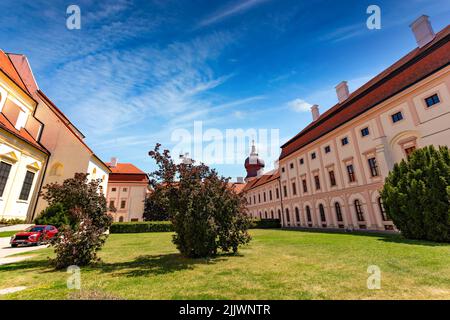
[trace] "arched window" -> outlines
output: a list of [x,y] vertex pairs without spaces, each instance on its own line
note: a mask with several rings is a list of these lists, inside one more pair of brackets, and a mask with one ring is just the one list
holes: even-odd
[[267,219],[268,218],[267,213],[267,211],[265,211],[265,219]]
[[122,216],[119,217],[119,222],[124,222],[124,217]]
[[300,215],[299,210],[296,206],[295,211],[296,220],[299,224],[300,222]]
[[380,213],[383,221],[389,221],[389,220],[386,214],[382,201],[381,197],[378,197],[378,204]]
[[281,211],[282,210],[278,209],[278,219],[281,219]]
[[308,222],[311,222],[312,221],[311,217],[311,213],[310,208],[309,206],[306,206],[306,213]]
[[289,209],[287,207],[285,211],[286,211],[286,220],[289,224],[290,220]]
[[343,220],[341,209],[341,207],[339,203],[340,202],[335,202],[335,211],[336,213],[337,221],[342,222]]
[[319,205],[319,209],[321,220],[322,222],[326,222],[326,219],[325,212],[323,204],[321,204]]
[[358,221],[364,221],[364,215],[361,203],[357,198],[354,202],[355,211],[357,216]]
[[271,212],[271,219],[274,219],[274,213],[272,209]]

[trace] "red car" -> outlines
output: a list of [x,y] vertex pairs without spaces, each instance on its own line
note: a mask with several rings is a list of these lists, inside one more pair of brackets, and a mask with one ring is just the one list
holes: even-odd
[[55,236],[58,232],[57,228],[53,226],[49,225],[36,225],[28,228],[24,231],[19,232],[11,237],[10,243],[12,247],[16,247],[19,245],[39,245],[46,242]]

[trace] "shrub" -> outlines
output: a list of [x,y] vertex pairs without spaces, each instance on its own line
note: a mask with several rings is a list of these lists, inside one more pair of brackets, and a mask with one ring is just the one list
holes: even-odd
[[407,160],[403,160],[395,166],[388,176],[381,194],[385,210],[394,223],[406,238],[448,242],[450,238],[450,206],[449,202],[450,196],[450,155],[448,147],[440,147],[436,150],[433,146],[429,146],[412,153]]
[[159,143],[149,154],[156,162],[158,170],[152,173],[150,183],[154,190],[159,187],[165,208],[172,223],[175,233],[173,240],[178,249],[183,255],[191,257],[204,257],[216,255],[219,249],[225,252],[237,252],[239,246],[250,241],[250,237],[247,231],[249,224],[249,220],[246,214],[245,198],[240,194],[235,193],[229,185],[229,180],[218,175],[216,171],[203,164],[195,165],[193,161],[175,164],[167,150],[160,154]]
[[10,219],[6,219],[2,218],[1,220],[0,218],[0,225],[8,225],[6,226],[20,224],[25,224],[26,222],[25,220],[16,218]]
[[255,218],[257,219],[252,219],[250,223],[250,228],[253,229],[270,229],[281,228],[281,224],[280,219],[259,219]]
[[174,230],[171,221],[150,221],[148,222],[135,222],[117,223],[113,223],[110,228],[110,233],[136,233],[159,232],[171,232]]
[[166,209],[168,205],[167,200],[164,193],[164,186],[157,185],[152,189],[150,193],[146,198],[144,204],[144,212],[143,216],[145,221],[169,221],[169,216],[168,212]]
[[42,211],[41,215],[34,220],[34,223],[38,225],[52,225],[58,228],[69,225],[73,225],[74,221],[71,224],[68,212],[64,208],[64,207],[60,202],[55,204],[51,205]]
[[80,266],[85,265],[98,260],[96,255],[97,251],[101,249],[107,237],[105,233],[109,228],[112,222],[112,217],[107,214],[107,209],[106,200],[99,188],[101,180],[94,180],[88,181],[88,175],[83,173],[77,173],[73,178],[65,180],[62,184],[54,183],[44,186],[45,194],[44,192],[43,197],[56,212],[56,206],[61,206],[59,213],[67,212],[70,224],[62,226],[58,235],[52,239],[52,244],[55,249],[56,257],[53,261],[57,269],[61,269],[74,264]]

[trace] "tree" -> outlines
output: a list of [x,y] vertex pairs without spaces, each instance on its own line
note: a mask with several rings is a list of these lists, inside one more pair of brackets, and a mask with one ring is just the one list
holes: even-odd
[[151,191],[145,200],[144,205],[144,214],[143,216],[145,221],[165,221],[169,220],[168,210],[166,209],[168,206],[167,199],[164,194],[164,187],[161,185],[156,185]]
[[183,163],[175,165],[167,149],[160,153],[160,143],[149,154],[156,162],[158,169],[151,174],[150,183],[154,189],[158,188],[166,210],[176,233],[173,238],[174,243],[183,255],[191,257],[204,257],[217,255],[219,249],[225,252],[237,252],[240,245],[248,243],[251,239],[248,233],[249,221],[246,213],[245,198],[241,195],[234,192],[230,186],[229,179],[219,176],[216,171],[203,164],[197,165],[193,162],[189,164]]
[[389,174],[384,185],[381,195],[386,212],[406,238],[446,242],[450,242],[450,155],[448,147],[440,147],[436,149],[432,145],[413,152],[408,158],[395,165],[393,169]]
[[55,248],[56,258],[53,262],[58,269],[64,268],[71,265],[85,265],[97,260],[97,251],[101,249],[107,237],[105,233],[108,229],[112,222],[112,218],[107,212],[108,210],[106,200],[99,187],[102,180],[96,180],[88,181],[88,174],[80,173],[76,173],[74,178],[66,179],[62,184],[54,183],[44,186],[43,198],[49,203],[49,208],[56,207],[61,207],[61,211],[67,212],[69,223],[61,228],[60,233],[53,239],[52,244]]
[[61,203],[57,203],[47,207],[46,209],[42,211],[40,215],[33,222],[38,225],[52,225],[58,228],[62,228],[64,226],[70,225],[71,223],[69,215]]

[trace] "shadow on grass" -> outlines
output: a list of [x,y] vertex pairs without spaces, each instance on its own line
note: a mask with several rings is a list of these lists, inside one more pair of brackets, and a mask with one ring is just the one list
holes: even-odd
[[314,233],[331,234],[352,235],[370,237],[376,237],[380,241],[391,243],[398,243],[412,245],[416,245],[435,247],[441,247],[450,246],[450,243],[442,243],[423,240],[416,240],[404,238],[400,233],[377,231],[346,231],[338,229],[328,229],[330,230],[322,229],[294,228],[284,228],[279,230],[287,231],[304,232]]
[[[0,265],[0,272],[17,271],[21,270],[34,269],[42,269],[38,271],[43,273],[50,272],[54,272],[55,270],[48,259],[43,259],[41,260],[25,260],[17,262],[7,264],[3,265]],[[65,271],[64,269],[63,272]]]
[[112,263],[101,262],[91,267],[95,270],[98,270],[105,273],[117,273],[121,276],[136,277],[152,275],[161,275],[184,270],[192,270],[197,265],[211,265],[222,261],[226,261],[230,256],[237,257],[243,256],[239,254],[220,254],[215,257],[209,258],[187,258],[178,253],[174,254],[148,255],[140,256],[131,261]]

